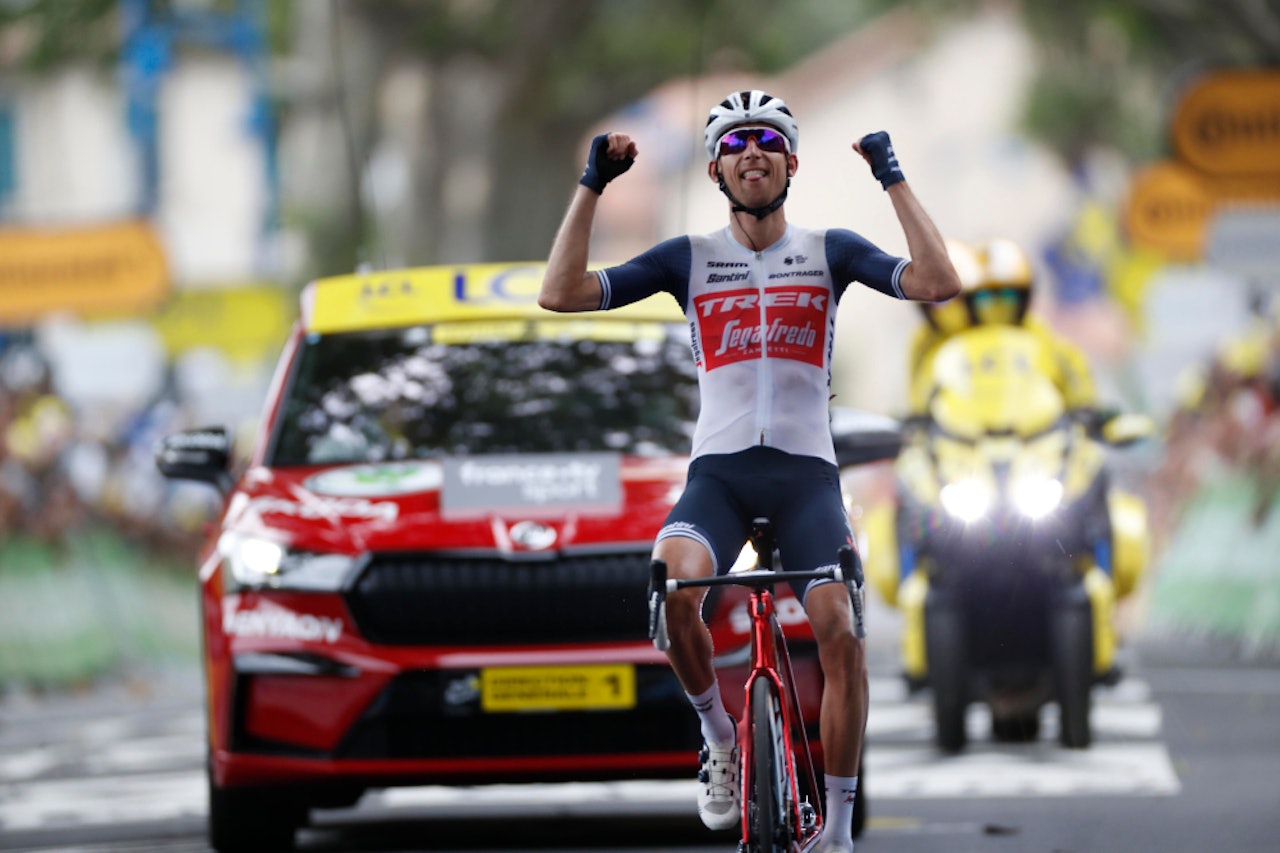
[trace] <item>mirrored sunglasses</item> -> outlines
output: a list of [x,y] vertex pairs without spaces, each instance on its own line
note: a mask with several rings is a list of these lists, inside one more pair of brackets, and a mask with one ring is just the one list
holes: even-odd
[[755,138],[757,147],[762,151],[776,153],[789,153],[789,142],[785,136],[775,130],[765,127],[740,127],[729,131],[720,137],[717,148],[719,155],[738,154],[745,150],[750,139]]

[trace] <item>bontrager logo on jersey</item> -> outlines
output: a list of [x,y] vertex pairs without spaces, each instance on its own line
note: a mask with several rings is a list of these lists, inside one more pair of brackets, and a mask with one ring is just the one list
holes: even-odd
[[753,289],[721,291],[693,298],[701,355],[708,370],[736,362],[761,358],[763,344],[770,357],[800,361],[818,366],[823,365],[827,316],[832,296],[827,288],[791,285],[766,288],[763,292]]

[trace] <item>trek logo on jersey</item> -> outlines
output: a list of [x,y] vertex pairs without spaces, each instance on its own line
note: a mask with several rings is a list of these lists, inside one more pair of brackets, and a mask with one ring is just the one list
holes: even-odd
[[706,370],[745,360],[760,359],[763,350],[771,357],[795,360],[819,366],[823,366],[827,315],[832,296],[827,288],[790,285],[768,288],[721,291],[694,297],[695,315],[700,346],[695,351],[704,359]]

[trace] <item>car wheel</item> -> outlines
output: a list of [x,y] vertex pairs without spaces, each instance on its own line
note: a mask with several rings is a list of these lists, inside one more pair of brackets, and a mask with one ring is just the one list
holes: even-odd
[[1065,747],[1073,749],[1085,749],[1091,744],[1091,727],[1090,720],[1093,673],[1093,636],[1092,615],[1082,590],[1078,596],[1071,596],[1053,611],[1051,630],[1051,647],[1055,688],[1060,711],[1059,741]]
[[304,806],[285,792],[272,788],[224,788],[215,784],[212,773],[208,772],[208,833],[210,846],[219,853],[255,853],[259,851],[290,851],[295,848],[295,830],[305,822],[306,810]]
[[967,742],[966,718],[969,701],[969,673],[967,639],[964,617],[959,607],[944,594],[936,591],[930,593],[925,609],[925,640],[927,667],[927,681],[932,691],[937,743],[942,752],[957,753],[963,750]]

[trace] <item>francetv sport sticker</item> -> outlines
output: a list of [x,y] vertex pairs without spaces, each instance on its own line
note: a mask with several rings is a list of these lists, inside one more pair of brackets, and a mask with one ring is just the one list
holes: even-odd
[[621,508],[620,456],[612,453],[576,453],[572,454],[508,454],[450,458],[443,460],[442,514],[448,517],[473,517],[495,513],[534,516],[556,515],[571,512],[589,515],[616,514]]

